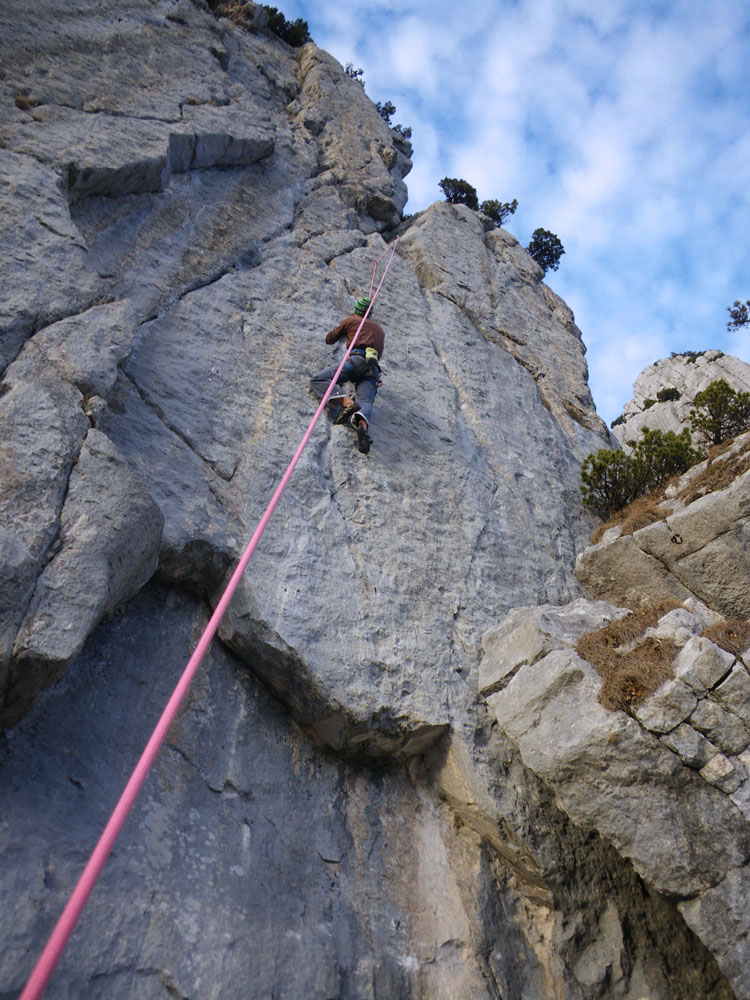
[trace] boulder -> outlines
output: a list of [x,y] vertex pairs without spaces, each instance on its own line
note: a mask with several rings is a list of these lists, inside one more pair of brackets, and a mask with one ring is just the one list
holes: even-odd
[[627,613],[627,609],[618,609],[603,602],[591,602],[584,599],[579,599],[563,607],[543,606],[512,609],[500,625],[486,632],[482,639],[483,654],[479,671],[479,691],[486,697],[502,689],[522,665],[534,663],[554,650],[573,648],[585,633],[595,631],[617,618]]

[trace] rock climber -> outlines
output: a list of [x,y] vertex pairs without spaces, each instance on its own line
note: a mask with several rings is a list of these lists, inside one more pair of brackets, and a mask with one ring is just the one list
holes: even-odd
[[[356,301],[353,314],[348,316],[325,336],[325,344],[333,344],[345,336],[347,348],[362,323],[361,331],[355,346],[343,367],[336,386],[329,398],[328,407],[334,423],[352,426],[357,432],[359,452],[368,454],[372,442],[368,434],[368,428],[371,421],[374,401],[380,382],[381,373],[379,363],[383,353],[385,335],[381,326],[371,318],[372,310],[367,318],[363,320],[372,300],[363,296]],[[323,397],[338,367],[335,363],[312,376],[310,382],[311,389],[319,398]],[[347,396],[341,387],[346,381],[354,384],[354,395]]]

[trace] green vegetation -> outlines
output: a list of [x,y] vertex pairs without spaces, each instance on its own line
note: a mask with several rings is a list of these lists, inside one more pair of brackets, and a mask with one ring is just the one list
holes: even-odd
[[392,102],[388,101],[383,104],[379,102],[376,105],[378,112],[390,127],[408,140],[411,138],[412,132],[411,127],[405,127],[400,124],[392,125],[391,118],[396,113],[396,108]]
[[561,256],[566,252],[559,238],[549,231],[539,228],[534,231],[532,239],[526,250],[529,254],[542,268],[545,275],[548,270],[557,270]]
[[463,204],[475,211],[480,211],[487,215],[498,226],[502,224],[508,216],[514,213],[518,205],[517,200],[507,203],[502,203],[498,200],[492,199],[484,201],[480,204],[476,190],[470,183],[462,179],[445,177],[438,184],[443,192],[446,201],[452,204]]
[[625,422],[624,414],[622,414],[617,417],[611,422],[610,427],[613,428]]
[[477,193],[475,188],[465,180],[445,177],[440,181],[438,185],[443,192],[446,201],[452,204],[464,204],[475,211],[479,211],[479,203]]
[[735,300],[732,306],[727,308],[730,315],[730,319],[726,327],[731,330],[750,324],[750,299],[743,303],[739,300]]
[[698,393],[695,398],[695,407],[690,414],[690,422],[694,430],[710,445],[718,444],[750,428],[750,393],[737,391],[731,388],[725,380],[721,379],[713,382],[704,390]]
[[[610,515],[662,486],[669,478],[685,471],[703,458],[703,451],[693,446],[690,431],[686,427],[678,434],[643,428],[640,441],[627,441],[633,451],[629,454],[619,450],[602,449],[586,457],[581,468],[581,491],[584,504]],[[750,393],[733,390],[724,379],[714,381],[696,396],[690,414],[690,425],[706,446],[718,445],[750,429]],[[679,390],[668,388],[657,393],[660,400],[679,398]],[[656,401],[645,400],[644,410]],[[618,417],[611,426],[623,422],[623,417]]]
[[[377,111],[387,124],[391,128],[405,139],[410,140],[412,135],[412,131],[411,127],[406,127],[400,124],[393,125],[391,120],[396,111],[396,107],[390,100],[384,103],[377,102],[376,107]],[[364,70],[361,68],[355,68],[352,62],[348,62],[344,68],[345,75],[357,81],[365,89]]]
[[489,199],[480,203],[478,197],[476,189],[468,182],[462,179],[445,177],[438,184],[443,192],[446,201],[452,204],[463,204],[475,211],[483,213],[498,227],[503,226],[505,222],[516,210],[519,204],[515,198],[510,202],[502,202],[497,199]]
[[386,122],[390,126],[392,125],[391,120],[392,115],[396,113],[396,108],[392,102],[388,101],[383,104],[377,101],[376,107],[379,114]]
[[[496,199],[485,200],[480,205],[476,189],[464,179],[444,177],[438,185],[443,192],[446,201],[452,204],[463,204],[475,211],[480,211],[486,215],[498,226],[502,226],[508,217],[516,212],[518,205],[516,198],[510,202],[503,203]],[[545,272],[558,269],[561,256],[565,253],[562,243],[556,235],[546,230],[539,228],[534,231],[532,239],[526,250]]]
[[502,203],[495,199],[492,199],[481,202],[479,210],[486,215],[494,222],[497,227],[503,226],[508,217],[515,213],[519,203],[515,198],[512,202]]
[[677,358],[686,358],[688,363],[693,363],[700,357],[706,353],[705,351],[694,351],[689,350],[681,352],[671,352],[670,356],[672,359]]
[[345,67],[345,74],[349,77],[358,81],[364,89],[365,82],[363,78],[364,70],[360,68],[355,69],[352,63],[347,63]]
[[683,472],[702,458],[700,451],[692,447],[690,432],[686,427],[679,435],[671,431],[664,432],[644,428],[639,441],[627,442],[633,450],[628,456],[624,451],[603,449],[591,454],[584,460],[581,471],[581,491],[584,504],[609,514],[624,507],[640,496],[644,496],[665,483],[672,476]]
[[[267,16],[267,27],[274,34],[293,47],[299,47],[312,40],[310,36],[307,22],[300,18],[292,22],[288,21],[283,14],[275,7],[264,5],[259,5]],[[233,21],[241,27],[252,30],[257,30],[254,14],[255,4],[247,4],[242,0],[207,0],[209,8],[219,17],[225,17]]]
[[681,398],[681,394],[678,389],[671,387],[665,387],[657,391],[657,400],[661,402],[668,401],[675,401]]
[[268,15],[268,27],[271,32],[293,47],[299,47],[311,40],[308,23],[299,17],[291,23],[277,8],[265,4],[261,5]]
[[643,409],[644,411],[652,407],[656,402],[656,400],[652,398],[647,398],[644,400]]

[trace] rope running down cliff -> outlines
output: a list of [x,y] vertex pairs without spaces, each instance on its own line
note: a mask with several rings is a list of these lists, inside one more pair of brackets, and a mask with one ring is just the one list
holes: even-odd
[[381,278],[373,294],[373,288],[379,262],[389,253],[388,248],[374,262],[369,294],[371,300],[355,334],[292,459],[274,493],[172,694],[132,774],[21,995],[19,1000],[39,1000],[89,897],[151,767],[238,585],[338,380],[385,279],[398,243],[398,237],[392,246]]

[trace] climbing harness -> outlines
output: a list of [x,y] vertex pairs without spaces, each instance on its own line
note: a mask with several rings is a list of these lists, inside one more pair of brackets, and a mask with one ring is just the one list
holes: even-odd
[[[368,303],[356,332],[294,455],[281,479],[203,633],[116,805],[21,995],[18,1000],[37,1000],[41,996],[122,828],[194,677],[226,611],[238,585],[319,419],[333,391],[389,270],[399,238],[374,261]],[[378,264],[391,250],[377,288],[373,291]]]

